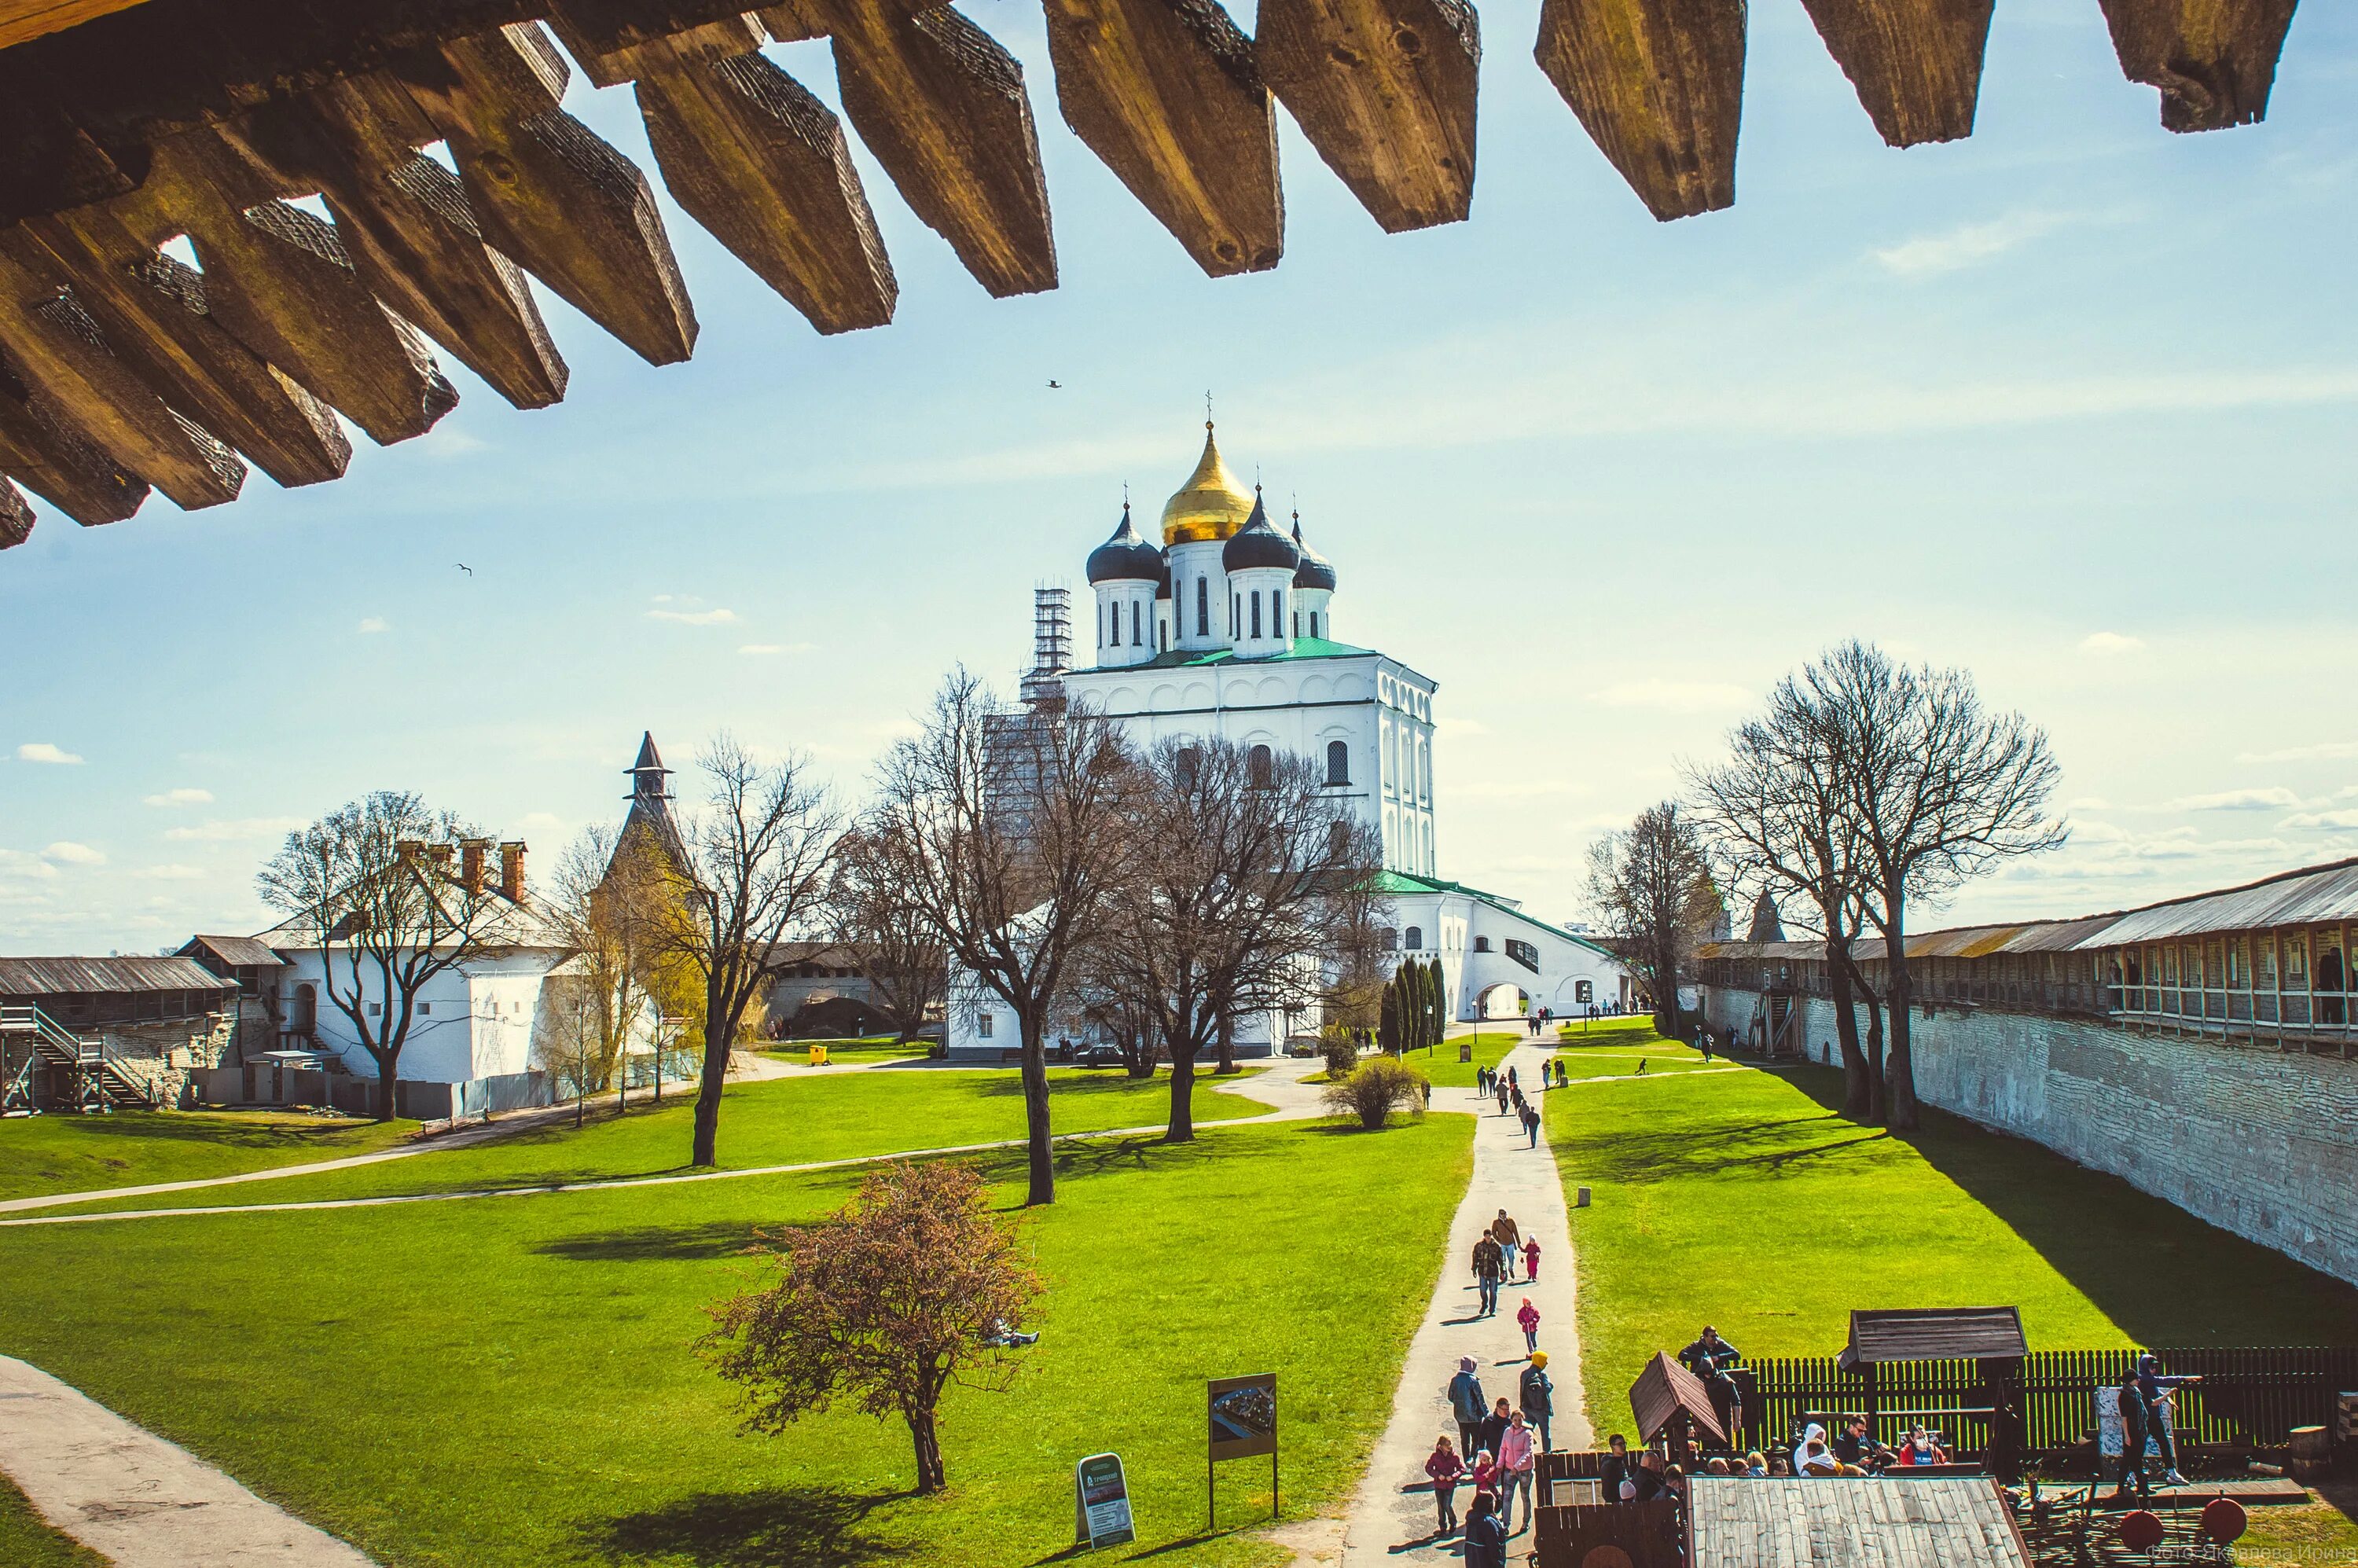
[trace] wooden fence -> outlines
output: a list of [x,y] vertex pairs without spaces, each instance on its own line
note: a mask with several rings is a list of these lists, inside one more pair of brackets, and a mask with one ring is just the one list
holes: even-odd
[[[1869,1414],[1876,1437],[1891,1443],[1916,1422],[1946,1432],[1952,1453],[1985,1457],[1991,1444],[1993,1416],[2011,1397],[2022,1421],[2020,1443],[2033,1454],[2052,1454],[2093,1440],[2095,1425],[2093,1397],[2098,1387],[2116,1386],[2131,1368],[2136,1351],[2037,1351],[2018,1363],[1942,1360],[1881,1364],[1851,1376],[1827,1357],[1764,1359],[1733,1371],[1745,1394],[1744,1447],[1790,1447],[1803,1420],[1848,1411]],[[2339,1393],[2358,1388],[2358,1347],[2158,1349],[2163,1367],[2170,1375],[2200,1374],[2204,1380],[2178,1391],[2173,1422],[2182,1444],[2282,1448],[2294,1426],[2334,1424]]]

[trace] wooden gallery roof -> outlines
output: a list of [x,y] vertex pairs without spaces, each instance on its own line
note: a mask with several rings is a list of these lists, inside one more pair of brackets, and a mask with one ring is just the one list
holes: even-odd
[[[995,297],[1053,288],[1058,267],[1028,84],[1015,59],[959,10],[918,0],[787,0],[748,12],[735,0],[0,0],[0,548],[22,541],[33,521],[18,483],[86,525],[128,518],[155,489],[185,509],[232,501],[254,466],[286,486],[338,478],[351,456],[334,409],[381,444],[423,434],[456,402],[429,344],[450,353],[520,408],[559,401],[568,373],[525,280],[528,274],[654,364],[687,359],[698,325],[645,175],[558,105],[571,59],[598,85],[633,82],[657,165],[676,203],[825,333],[883,325],[893,316],[896,283],[836,114],[762,53],[763,40],[830,40],[845,115],[911,207]],[[1208,275],[1273,267],[1283,245],[1275,103],[1387,232],[1463,220],[1473,190],[1479,27],[1467,0],[1262,0],[1252,38],[1213,0],[1044,0],[1058,110]],[[1543,0],[1535,57],[1600,148],[1660,220],[1730,205],[1745,63],[1746,0]],[[1878,132],[1896,146],[1970,134],[1993,0],[1803,0]],[[2163,124],[2184,132],[2260,119],[2296,0],[2101,0],[2126,76],[2161,90]],[[158,249],[184,235],[200,269]]]

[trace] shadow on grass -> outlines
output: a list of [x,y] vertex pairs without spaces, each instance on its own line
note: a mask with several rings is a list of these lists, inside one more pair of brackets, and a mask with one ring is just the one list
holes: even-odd
[[208,1112],[200,1118],[175,1112],[146,1113],[119,1112],[103,1117],[55,1119],[57,1123],[78,1134],[102,1136],[108,1140],[146,1140],[263,1149],[301,1150],[319,1145],[331,1149],[343,1139],[363,1131],[375,1125],[366,1120],[321,1119],[312,1123],[257,1122],[243,1126],[225,1125],[223,1119],[236,1116],[236,1112]]
[[584,1233],[550,1238],[533,1249],[536,1253],[584,1262],[708,1260],[765,1250],[762,1233],[778,1227],[759,1227],[744,1222],[715,1222],[676,1227],[653,1227]]
[[584,1533],[590,1548],[615,1564],[661,1564],[668,1568],[849,1568],[906,1555],[905,1549],[863,1537],[860,1527],[878,1507],[913,1496],[907,1492],[860,1496],[824,1489],[775,1487],[742,1493],[708,1493],[687,1497],[665,1507],[585,1526]]

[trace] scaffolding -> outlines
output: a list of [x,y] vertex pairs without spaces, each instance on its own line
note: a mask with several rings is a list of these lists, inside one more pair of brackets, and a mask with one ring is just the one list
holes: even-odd
[[1064,696],[1063,674],[1071,668],[1072,646],[1071,590],[1059,583],[1035,585],[1034,597],[1035,642],[1033,667],[1020,680],[1022,701],[1032,706],[1061,701]]

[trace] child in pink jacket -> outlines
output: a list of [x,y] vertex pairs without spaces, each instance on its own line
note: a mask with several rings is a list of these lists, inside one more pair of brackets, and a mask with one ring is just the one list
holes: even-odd
[[1541,1315],[1529,1298],[1523,1298],[1521,1306],[1516,1314],[1516,1320],[1523,1331],[1526,1341],[1527,1354],[1536,1350],[1536,1336]]
[[1522,1249],[1526,1267],[1526,1282],[1536,1282],[1538,1262],[1541,1253],[1541,1247],[1535,1238],[1526,1239]]

